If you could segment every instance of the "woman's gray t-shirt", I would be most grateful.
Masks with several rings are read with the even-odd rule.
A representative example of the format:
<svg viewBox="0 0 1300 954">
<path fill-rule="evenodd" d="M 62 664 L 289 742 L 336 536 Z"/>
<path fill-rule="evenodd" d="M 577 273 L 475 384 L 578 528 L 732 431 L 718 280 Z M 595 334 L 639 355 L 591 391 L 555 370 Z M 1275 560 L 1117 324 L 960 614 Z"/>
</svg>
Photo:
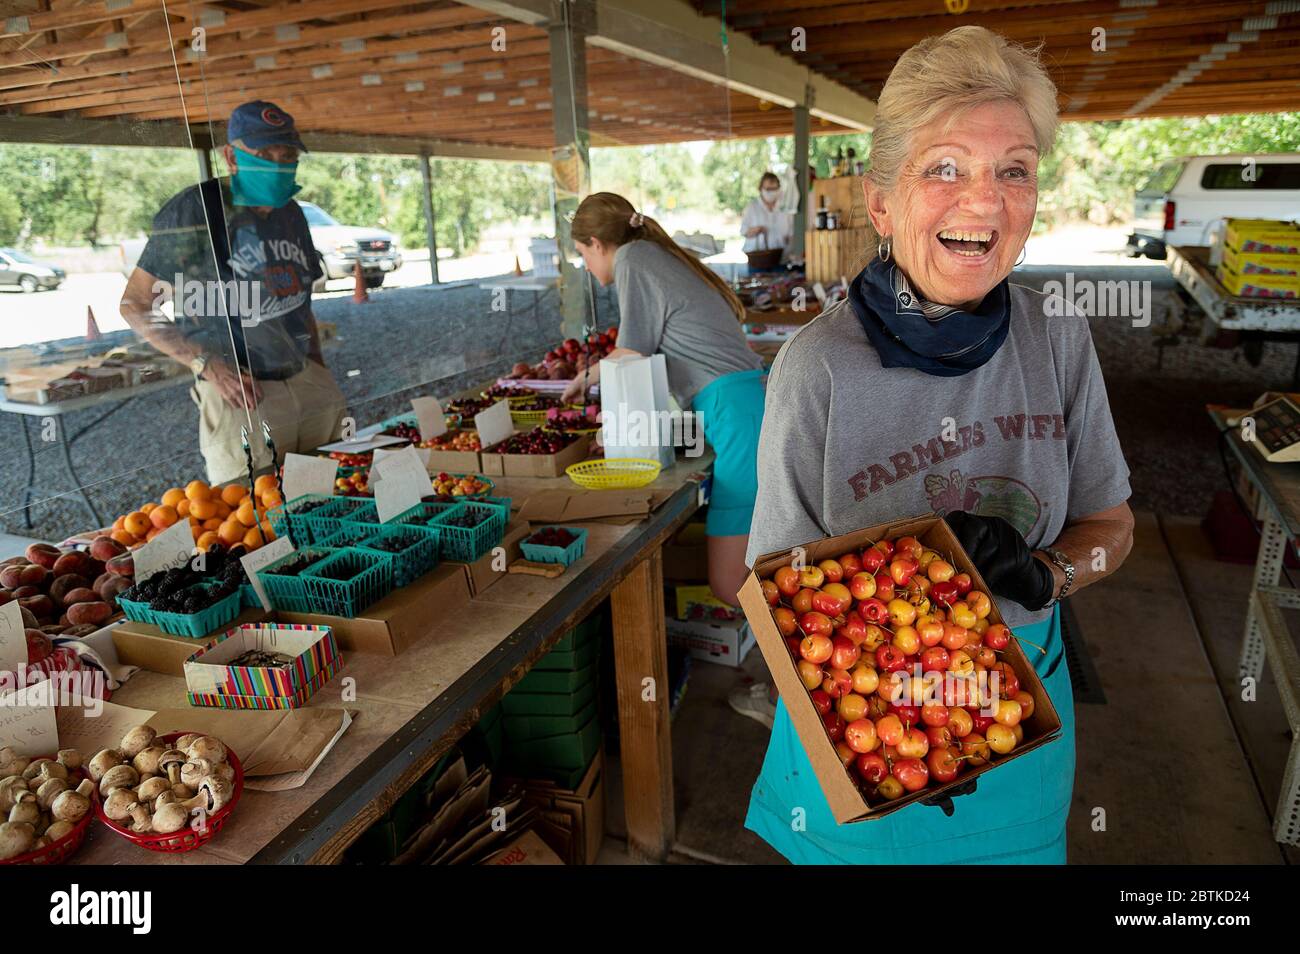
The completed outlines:
<svg viewBox="0 0 1300 954">
<path fill-rule="evenodd" d="M 1046 311 L 1042 292 L 1011 284 L 1011 325 L 1006 342 L 984 366 L 959 377 L 936 377 L 911 368 L 883 368 L 850 305 L 836 304 L 803 328 L 782 348 L 770 373 L 758 460 L 758 493 L 746 560 L 750 566 L 759 555 L 905 517 L 958 510 L 1005 517 L 1034 548 L 1052 544 L 1068 521 L 1117 506 L 1130 498 L 1129 473 L 1116 433 L 1086 318 L 1059 299 Z M 1001 599 L 998 604 L 1009 625 L 1027 625 L 1047 617 Z"/>
<path fill-rule="evenodd" d="M 762 359 L 749 348 L 740 323 L 722 295 L 671 253 L 651 241 L 637 240 L 618 247 L 614 257 L 614 279 L 620 314 L 617 345 L 647 355 L 664 354 L 669 387 L 681 408 L 688 409 L 697 393 L 715 379 L 730 373 L 762 368 Z"/>
</svg>

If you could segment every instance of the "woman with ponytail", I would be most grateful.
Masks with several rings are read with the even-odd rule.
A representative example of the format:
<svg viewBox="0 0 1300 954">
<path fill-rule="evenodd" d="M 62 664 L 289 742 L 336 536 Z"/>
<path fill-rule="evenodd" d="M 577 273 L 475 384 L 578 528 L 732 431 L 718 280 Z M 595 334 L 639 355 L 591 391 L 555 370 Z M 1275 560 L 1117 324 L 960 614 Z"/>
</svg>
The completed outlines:
<svg viewBox="0 0 1300 954">
<path fill-rule="evenodd" d="M 744 559 L 757 488 L 756 455 L 763 414 L 765 378 L 761 358 L 749 349 L 741 327 L 745 309 L 727 282 L 677 245 L 656 221 L 636 211 L 628 200 L 613 193 L 594 193 L 580 203 L 570 230 L 588 270 L 602 286 L 615 285 L 621 315 L 616 348 L 609 357 L 664 354 L 670 390 L 683 410 L 694 410 L 716 455 L 707 524 L 710 584 L 715 596 L 732 604 L 748 571 Z M 598 364 L 576 379 L 564 396 L 573 401 L 599 380 Z"/>
</svg>

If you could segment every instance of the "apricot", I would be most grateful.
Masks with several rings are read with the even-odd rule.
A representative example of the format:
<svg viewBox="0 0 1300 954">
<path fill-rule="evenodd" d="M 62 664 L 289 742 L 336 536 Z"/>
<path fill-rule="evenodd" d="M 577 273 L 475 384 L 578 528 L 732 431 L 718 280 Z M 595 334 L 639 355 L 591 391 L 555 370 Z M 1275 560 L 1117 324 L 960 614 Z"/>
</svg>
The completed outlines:
<svg viewBox="0 0 1300 954">
<path fill-rule="evenodd" d="M 248 492 L 246 488 L 238 484 L 230 484 L 221 489 L 221 500 L 230 507 L 237 507 L 248 496 Z"/>
<path fill-rule="evenodd" d="M 152 511 L 149 516 L 154 527 L 158 529 L 165 529 L 175 523 L 178 518 L 178 513 L 174 507 L 164 505 L 160 505 Z"/>
<path fill-rule="evenodd" d="M 185 490 L 175 487 L 166 491 L 161 498 L 161 504 L 175 508 L 179 506 L 182 501 L 187 499 Z"/>
<path fill-rule="evenodd" d="M 217 513 L 217 504 L 211 500 L 205 499 L 192 500 L 189 510 L 190 515 L 195 517 L 201 521 L 206 521 L 215 517 Z"/>
<path fill-rule="evenodd" d="M 124 521 L 123 528 L 135 538 L 139 538 L 144 536 L 152 525 L 147 515 L 139 510 L 126 516 Z"/>
<path fill-rule="evenodd" d="M 179 517 L 191 517 L 191 502 L 186 498 L 181 498 L 183 499 L 176 504 L 176 510 Z"/>
<path fill-rule="evenodd" d="M 218 531 L 225 521 L 220 518 L 214 517 L 203 522 L 203 526 L 205 530 L 209 530 Z"/>
<path fill-rule="evenodd" d="M 124 528 L 125 515 L 121 515 L 116 518 L 112 525 L 111 529 L 115 531 L 123 530 Z"/>
<path fill-rule="evenodd" d="M 237 520 L 232 518 L 222 522 L 217 530 L 218 537 L 224 545 L 230 546 L 242 541 L 247 529 Z"/>
<path fill-rule="evenodd" d="M 152 501 L 141 506 L 140 512 L 146 515 L 150 514 L 158 505 Z"/>
<path fill-rule="evenodd" d="M 268 492 L 277 490 L 277 483 L 274 474 L 264 474 L 259 476 L 255 479 L 253 488 L 255 493 L 260 496 Z"/>
<path fill-rule="evenodd" d="M 251 500 L 246 500 L 240 504 L 235 514 L 236 519 L 245 527 L 252 527 L 258 522 L 255 509 Z"/>
<path fill-rule="evenodd" d="M 214 503 L 216 510 L 215 516 L 219 519 L 225 520 L 230 517 L 233 511 L 231 506 L 220 500 L 216 500 Z"/>
<path fill-rule="evenodd" d="M 258 528 L 249 528 L 243 539 L 243 545 L 248 552 L 252 552 L 262 546 L 264 542 L 261 534 Z"/>
<path fill-rule="evenodd" d="M 124 547 L 128 548 L 136 542 L 137 538 L 132 534 L 124 529 L 113 530 L 111 537 L 114 541 L 120 544 Z"/>
<path fill-rule="evenodd" d="M 196 546 L 201 550 L 205 551 L 215 544 L 220 543 L 220 539 L 215 531 L 205 531 L 199 535 L 196 541 Z"/>
<path fill-rule="evenodd" d="M 186 497 L 192 501 L 207 500 L 210 496 L 210 488 L 205 482 L 196 479 L 187 484 L 184 492 Z"/>
</svg>

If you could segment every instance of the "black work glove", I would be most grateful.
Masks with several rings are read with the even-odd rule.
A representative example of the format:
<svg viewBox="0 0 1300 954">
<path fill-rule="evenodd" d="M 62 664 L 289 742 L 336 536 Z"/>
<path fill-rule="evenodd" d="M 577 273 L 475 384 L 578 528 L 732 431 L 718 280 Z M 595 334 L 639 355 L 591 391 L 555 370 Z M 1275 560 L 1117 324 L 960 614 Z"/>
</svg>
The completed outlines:
<svg viewBox="0 0 1300 954">
<path fill-rule="evenodd" d="M 952 817 L 954 813 L 953 798 L 974 794 L 977 788 L 978 776 L 969 778 L 949 791 L 933 795 L 922 799 L 921 803 L 926 805 L 940 808 L 947 817 Z"/>
<path fill-rule="evenodd" d="M 1051 601 L 1054 593 L 1054 577 L 1047 565 L 1033 556 L 1024 538 L 1009 522 L 1000 517 L 985 517 L 961 511 L 953 511 L 944 516 L 964 549 L 995 595 L 1012 600 L 1028 610 L 1040 610 Z"/>
</svg>

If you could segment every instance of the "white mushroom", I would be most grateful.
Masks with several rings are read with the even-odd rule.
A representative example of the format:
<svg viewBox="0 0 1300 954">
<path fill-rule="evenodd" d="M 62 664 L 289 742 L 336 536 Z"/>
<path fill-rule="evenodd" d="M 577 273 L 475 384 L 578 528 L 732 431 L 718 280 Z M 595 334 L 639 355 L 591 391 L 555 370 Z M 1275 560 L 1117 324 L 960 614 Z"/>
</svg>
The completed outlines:
<svg viewBox="0 0 1300 954">
<path fill-rule="evenodd" d="M 57 754 L 57 761 L 64 766 L 66 770 L 70 773 L 81 767 L 83 763 L 82 755 L 78 749 L 60 749 Z"/>
<path fill-rule="evenodd" d="M 153 830 L 160 833 L 169 833 L 178 831 L 186 826 L 189 816 L 189 811 L 182 803 L 174 801 L 157 807 L 152 819 Z"/>
<path fill-rule="evenodd" d="M 133 789 L 140 781 L 138 773 L 129 765 L 122 764 L 110 768 L 99 780 L 100 795 L 107 795 L 116 788 L 122 787 Z"/>
<path fill-rule="evenodd" d="M 229 782 L 219 777 L 209 776 L 202 780 L 194 797 L 178 803 L 188 810 L 201 808 L 210 815 L 215 813 L 225 806 L 233 796 L 233 788 Z"/>
<path fill-rule="evenodd" d="M 174 785 L 180 781 L 180 775 L 181 767 L 186 760 L 185 754 L 177 749 L 168 749 L 159 757 L 159 771 L 166 774 L 170 782 Z"/>
<path fill-rule="evenodd" d="M 173 747 L 183 752 L 187 750 L 191 744 L 201 738 L 201 734 L 191 733 L 187 733 L 177 738 L 172 744 Z"/>
<path fill-rule="evenodd" d="M 0 815 L 7 816 L 15 801 L 18 793 L 29 790 L 27 781 L 19 775 L 14 775 L 0 780 Z"/>
<path fill-rule="evenodd" d="M 129 730 L 122 738 L 118 750 L 125 759 L 133 759 L 139 752 L 153 744 L 157 734 L 152 727 L 145 725 L 138 725 Z"/>
<path fill-rule="evenodd" d="M 227 757 L 226 746 L 219 740 L 210 736 L 204 736 L 195 740 L 189 747 L 184 750 L 189 759 L 193 760 L 204 759 L 213 764 L 225 761 Z"/>
<path fill-rule="evenodd" d="M 180 800 L 185 800 L 191 798 L 195 795 L 195 789 L 187 785 L 182 782 L 178 782 L 172 785 L 172 792 L 175 797 Z"/>
<path fill-rule="evenodd" d="M 41 820 L 41 811 L 36 799 L 36 794 L 29 791 L 18 793 L 14 805 L 10 811 L 8 821 L 14 823 L 25 822 L 34 827 Z"/>
<path fill-rule="evenodd" d="M 28 780 L 31 786 L 37 788 L 49 778 L 58 778 L 67 779 L 68 771 L 63 765 L 51 759 L 43 758 L 32 763 L 24 773 L 24 777 Z"/>
<path fill-rule="evenodd" d="M 72 832 L 75 827 L 75 823 L 68 821 L 60 820 L 52 823 L 45 832 L 44 837 L 52 844 L 58 842 Z"/>
<path fill-rule="evenodd" d="M 134 822 L 131 827 L 131 831 L 138 834 L 150 833 L 152 830 L 151 817 L 146 807 L 136 801 L 128 810 L 128 814 L 133 818 Z"/>
<path fill-rule="evenodd" d="M 36 840 L 36 836 L 32 825 L 25 822 L 6 822 L 0 825 L 0 860 L 7 860 L 31 851 Z"/>
<path fill-rule="evenodd" d="M 153 776 L 142 781 L 136 789 L 137 798 L 143 803 L 152 804 L 158 796 L 164 792 L 170 794 L 171 786 L 167 779 L 161 776 Z"/>
<path fill-rule="evenodd" d="M 81 782 L 77 789 L 62 792 L 53 801 L 50 807 L 50 813 L 58 822 L 75 823 L 81 820 L 89 811 L 91 803 L 91 796 L 94 790 L 94 784 L 91 780 L 87 779 Z"/>
<path fill-rule="evenodd" d="M 41 810 L 48 812 L 54 799 L 61 793 L 68 790 L 70 786 L 64 779 L 56 778 L 49 778 L 36 790 L 37 801 Z"/>
<path fill-rule="evenodd" d="M 92 780 L 98 782 L 107 771 L 113 767 L 122 764 L 123 760 L 121 756 L 116 750 L 103 749 L 92 758 L 87 769 Z"/>
<path fill-rule="evenodd" d="M 114 821 L 123 822 L 129 815 L 129 808 L 138 802 L 134 792 L 126 788 L 118 788 L 111 792 L 103 804 L 103 809 L 105 816 Z"/>
<path fill-rule="evenodd" d="M 203 779 L 212 773 L 212 764 L 209 760 L 202 758 L 193 758 L 182 765 L 180 772 L 180 779 L 182 783 L 196 790 Z"/>
<path fill-rule="evenodd" d="M 168 750 L 167 746 L 159 745 L 150 745 L 136 754 L 132 761 L 133 767 L 143 776 L 159 774 L 159 757 Z"/>
<path fill-rule="evenodd" d="M 176 795 L 169 789 L 157 795 L 152 804 L 152 808 L 155 813 L 164 805 L 174 803 L 178 801 Z"/>
<path fill-rule="evenodd" d="M 6 746 L 0 749 L 0 778 L 16 775 L 21 776 L 30 765 L 30 759 L 19 755 L 12 747 Z"/>
</svg>

